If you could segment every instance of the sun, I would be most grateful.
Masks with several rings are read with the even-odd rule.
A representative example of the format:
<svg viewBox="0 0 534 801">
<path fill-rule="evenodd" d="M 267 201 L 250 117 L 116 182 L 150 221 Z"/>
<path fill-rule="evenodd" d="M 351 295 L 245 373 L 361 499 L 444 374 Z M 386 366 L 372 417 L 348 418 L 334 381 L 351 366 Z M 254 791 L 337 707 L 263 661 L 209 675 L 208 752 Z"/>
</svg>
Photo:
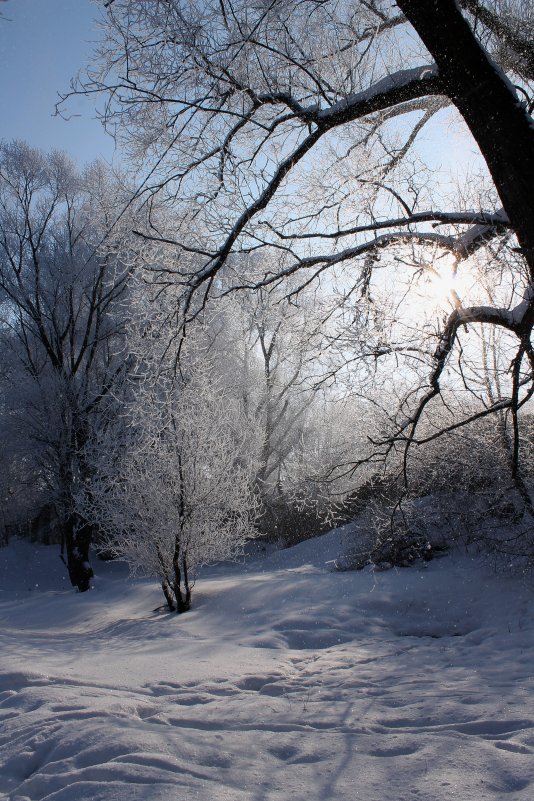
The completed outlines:
<svg viewBox="0 0 534 801">
<path fill-rule="evenodd" d="M 460 302 L 459 298 L 460 280 L 458 275 L 456 262 L 455 263 L 441 264 L 437 267 L 433 266 L 429 270 L 430 277 L 427 286 L 430 301 L 432 301 L 437 305 L 444 305 L 452 301 L 455 305 Z"/>
<path fill-rule="evenodd" d="M 425 266 L 422 285 L 420 289 L 422 298 L 428 307 L 436 309 L 445 309 L 450 306 L 459 307 L 463 305 L 465 297 L 470 293 L 473 278 L 466 269 L 459 270 L 457 261 L 452 255 L 448 254 Z"/>
</svg>

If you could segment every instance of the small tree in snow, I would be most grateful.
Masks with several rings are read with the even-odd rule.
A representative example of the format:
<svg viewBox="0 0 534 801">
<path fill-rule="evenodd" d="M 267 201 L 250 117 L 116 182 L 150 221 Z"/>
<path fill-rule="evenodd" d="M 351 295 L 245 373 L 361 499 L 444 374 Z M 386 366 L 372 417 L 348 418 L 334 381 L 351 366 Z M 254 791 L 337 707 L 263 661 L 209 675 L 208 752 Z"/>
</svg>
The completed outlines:
<svg viewBox="0 0 534 801">
<path fill-rule="evenodd" d="M 101 466 L 82 504 L 90 506 L 92 516 L 104 532 L 104 543 L 117 556 L 127 561 L 133 573 L 158 576 L 170 611 L 184 612 L 190 608 L 195 572 L 202 565 L 214 561 L 234 558 L 241 552 L 246 541 L 255 536 L 254 522 L 257 512 L 253 488 L 253 470 L 239 459 L 239 417 L 208 371 L 195 368 L 184 384 L 159 379 L 150 386 L 140 387 L 129 411 L 130 425 L 127 444 L 120 444 L 104 473 Z M 102 461 L 110 457 L 109 447 L 104 446 L 96 452 L 95 458 Z"/>
</svg>

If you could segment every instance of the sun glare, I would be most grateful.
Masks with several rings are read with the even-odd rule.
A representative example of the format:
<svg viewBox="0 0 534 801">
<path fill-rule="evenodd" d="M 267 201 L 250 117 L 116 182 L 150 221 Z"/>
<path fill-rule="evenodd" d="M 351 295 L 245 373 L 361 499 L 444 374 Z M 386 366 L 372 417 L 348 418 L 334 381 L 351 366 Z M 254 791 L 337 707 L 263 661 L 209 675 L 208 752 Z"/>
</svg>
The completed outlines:
<svg viewBox="0 0 534 801">
<path fill-rule="evenodd" d="M 425 281 L 422 287 L 422 292 L 429 306 L 436 308 L 445 308 L 451 305 L 456 306 L 464 303 L 465 297 L 469 292 L 472 282 L 472 278 L 466 270 L 458 270 L 456 261 L 451 255 L 441 258 L 428 267 L 425 271 Z"/>
<path fill-rule="evenodd" d="M 431 270 L 430 275 L 430 279 L 428 283 L 428 292 L 431 300 L 439 304 L 448 302 L 453 299 L 454 295 L 458 296 L 458 283 L 459 285 L 458 274 L 453 264 L 445 264 Z"/>
</svg>

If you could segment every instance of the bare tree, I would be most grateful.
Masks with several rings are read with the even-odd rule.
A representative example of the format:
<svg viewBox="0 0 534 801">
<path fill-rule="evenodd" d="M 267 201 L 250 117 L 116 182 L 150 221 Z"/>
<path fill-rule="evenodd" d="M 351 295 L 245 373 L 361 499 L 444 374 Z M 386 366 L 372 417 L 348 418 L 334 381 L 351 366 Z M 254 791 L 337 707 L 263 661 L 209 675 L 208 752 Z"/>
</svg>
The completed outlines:
<svg viewBox="0 0 534 801">
<path fill-rule="evenodd" d="M 182 378 L 164 372 L 159 357 L 154 361 L 158 369 L 137 375 L 135 394 L 125 406 L 118 426 L 95 437 L 87 449 L 86 458 L 93 466 L 92 479 L 79 489 L 78 503 L 87 518 L 97 523 L 104 535 L 104 544 L 117 556 L 127 561 L 132 571 L 158 577 L 169 609 L 181 613 L 190 609 L 192 591 L 198 568 L 206 563 L 234 558 L 241 553 L 246 542 L 258 535 L 254 524 L 258 510 L 254 490 L 255 465 L 251 459 L 245 462 L 239 458 L 242 446 L 235 434 L 242 428 L 239 409 L 224 390 L 208 358 L 200 351 L 191 359 L 182 358 Z M 145 368 L 150 361 L 150 342 L 144 337 Z"/>
<path fill-rule="evenodd" d="M 182 325 L 192 319 L 208 293 L 218 294 L 220 272 L 231 256 L 261 249 L 275 254 L 261 279 L 237 278 L 235 285 L 271 286 L 299 273 L 301 288 L 345 268 L 346 298 L 358 294 L 369 301 L 385 259 L 399 272 L 408 269 L 405 255 L 415 271 L 439 270 L 438 256 L 449 253 L 456 273 L 491 242 L 510 238 L 518 260 L 511 306 L 471 303 L 456 295 L 453 308 L 434 330 L 434 345 L 416 346 L 424 354 L 425 378 L 417 370 L 392 433 L 377 448 L 383 455 L 396 443 L 407 445 L 417 440 L 417 428 L 428 405 L 438 396 L 461 332 L 484 324 L 507 330 L 515 340 L 511 392 L 486 408 L 483 415 L 509 409 L 517 437 L 517 413 L 534 392 L 531 336 L 534 317 L 534 137 L 532 122 L 532 41 L 525 35 L 532 12 L 528 3 L 499 0 L 398 0 L 396 7 L 380 0 L 353 4 L 311 0 L 248 3 L 116 0 L 104 4 L 107 37 L 83 89 L 106 94 L 105 122 L 115 125 L 134 155 L 151 168 L 143 185 L 148 197 L 156 193 L 180 211 L 174 228 L 163 230 L 155 223 L 148 237 L 174 243 L 177 256 L 160 270 L 161 286 L 174 282 L 182 287 Z M 497 202 L 485 208 L 435 206 L 415 157 L 418 134 L 445 109 L 455 109 L 478 147 L 496 191 Z M 404 349 L 378 340 L 368 355 L 372 360 Z"/>
<path fill-rule="evenodd" d="M 34 446 L 26 458 L 35 460 L 36 481 L 47 486 L 50 500 L 57 505 L 71 582 L 82 591 L 88 589 L 92 573 L 88 558 L 92 529 L 74 508 L 73 497 L 77 484 L 85 480 L 87 471 L 81 456 L 90 431 L 90 420 L 96 415 L 113 415 L 114 397 L 128 367 L 124 337 L 127 291 L 132 269 L 116 241 L 110 245 L 106 216 L 118 195 L 102 167 L 95 165 L 81 177 L 63 153 L 46 155 L 18 141 L 0 145 L 0 298 L 2 302 L 2 348 L 13 367 L 4 380 L 12 401 L 8 414 L 18 421 L 19 429 Z"/>
<path fill-rule="evenodd" d="M 323 332 L 323 319 L 327 314 L 327 298 L 317 293 L 301 292 L 297 303 L 287 303 L 283 293 L 260 288 L 256 291 L 245 290 L 228 297 L 219 335 L 223 344 L 227 341 L 229 331 L 236 340 L 236 357 L 241 362 L 240 377 L 244 413 L 258 432 L 261 445 L 257 480 L 266 496 L 280 488 L 285 479 L 284 468 L 289 456 L 297 446 L 313 406 L 315 384 L 321 358 L 326 342 Z M 247 274 L 251 281 L 258 270 L 250 267 L 246 271 L 238 268 L 239 275 Z M 219 310 L 224 306 L 219 303 L 214 306 Z"/>
</svg>

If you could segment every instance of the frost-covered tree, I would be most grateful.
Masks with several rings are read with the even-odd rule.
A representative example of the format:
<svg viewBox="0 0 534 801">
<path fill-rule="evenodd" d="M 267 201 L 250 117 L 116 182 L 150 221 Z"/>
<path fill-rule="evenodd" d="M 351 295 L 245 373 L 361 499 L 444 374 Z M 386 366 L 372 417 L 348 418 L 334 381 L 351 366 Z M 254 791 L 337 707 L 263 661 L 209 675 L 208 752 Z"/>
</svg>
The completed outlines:
<svg viewBox="0 0 534 801">
<path fill-rule="evenodd" d="M 292 468 L 296 451 L 304 458 L 306 433 L 313 415 L 317 397 L 315 389 L 322 349 L 326 343 L 322 331 L 322 311 L 326 301 L 319 295 L 307 296 L 303 292 L 296 303 L 288 303 L 283 294 L 262 289 L 257 291 L 244 290 L 225 299 L 225 303 L 211 304 L 215 317 L 221 317 L 217 332 L 222 365 L 233 385 L 233 391 L 241 401 L 244 418 L 255 442 L 252 446 L 258 450 L 257 484 L 269 518 L 274 511 L 273 504 L 290 502 L 295 485 L 302 477 L 302 470 L 298 476 Z"/>
<path fill-rule="evenodd" d="M 182 287 L 182 325 L 196 315 L 200 299 L 219 290 L 221 274 L 229 259 L 252 250 L 273 253 L 255 287 L 269 287 L 297 274 L 302 286 L 344 274 L 344 298 L 360 295 L 363 304 L 371 302 L 383 284 L 381 267 L 390 265 L 388 294 L 410 319 L 414 282 L 398 290 L 404 276 L 429 276 L 450 270 L 453 278 L 469 270 L 474 253 L 484 254 L 488 243 L 509 240 L 517 258 L 510 304 L 503 305 L 456 292 L 453 304 L 417 342 L 399 343 L 373 320 L 372 347 L 362 335 L 368 361 L 386 359 L 386 371 L 399 368 L 413 379 L 399 399 L 400 413 L 393 421 L 393 431 L 377 448 L 383 455 L 392 444 L 416 442 L 418 426 L 431 405 L 437 404 L 451 361 L 466 351 L 458 343 L 484 323 L 509 332 L 514 342 L 511 389 L 495 409 L 506 407 L 514 418 L 534 391 L 531 335 L 534 322 L 534 136 L 531 117 L 533 68 L 532 5 L 520 0 L 415 0 L 352 2 L 297 0 L 281 3 L 178 0 L 115 0 L 103 3 L 106 37 L 84 89 L 107 93 L 106 118 L 142 165 L 151 165 L 145 191 L 165 198 L 179 213 L 173 227 L 151 231 L 153 238 L 175 242 L 176 257 L 161 270 L 162 286 L 173 281 Z M 443 193 L 430 192 L 431 175 L 417 146 L 422 130 L 432 130 L 436 149 L 449 147 L 451 122 L 470 136 L 496 192 L 489 204 L 464 206 L 461 190 L 449 205 Z M 438 121 L 446 121 L 439 139 Z M 183 259 L 194 251 L 197 260 Z"/>
<path fill-rule="evenodd" d="M 104 536 L 104 544 L 117 556 L 127 561 L 133 573 L 158 576 L 170 611 L 184 612 L 190 608 L 192 588 L 198 568 L 209 562 L 232 559 L 241 553 L 246 542 L 257 534 L 254 524 L 258 510 L 254 490 L 254 471 L 252 463 L 240 460 L 241 446 L 238 437 L 242 422 L 237 408 L 219 382 L 207 359 L 203 358 L 187 369 L 181 379 L 150 374 L 138 380 L 134 398 L 124 410 L 127 426 L 120 426 L 118 438 L 113 443 L 107 430 L 104 441 L 96 441 L 89 458 L 96 469 L 78 500 L 85 516 L 97 523 Z"/>
<path fill-rule="evenodd" d="M 129 255 L 122 242 L 116 225 L 112 242 L 110 233 L 125 199 L 118 186 L 98 163 L 80 175 L 66 155 L 58 153 L 45 154 L 19 141 L 0 145 L 0 330 L 2 354 L 7 366 L 0 378 L 4 417 L 12 436 L 25 443 L 26 453 L 20 457 L 20 447 L 4 452 L 3 463 L 13 458 L 20 462 L 9 469 L 31 471 L 35 483 L 47 492 L 47 501 L 56 505 L 70 579 L 82 591 L 88 589 L 92 573 L 88 557 L 93 528 L 76 512 L 73 499 L 78 484 L 86 479 L 87 471 L 82 455 L 96 417 L 102 421 L 113 416 L 128 365 L 124 327 L 128 314 L 128 289 L 132 271 Z M 28 507 L 28 516 L 38 511 Z"/>
<path fill-rule="evenodd" d="M 331 294 L 326 291 L 305 291 L 296 283 L 297 295 L 288 301 L 286 291 L 243 289 L 207 304 L 202 312 L 205 343 L 222 385 L 241 410 L 243 446 L 248 454 L 255 454 L 256 482 L 263 509 L 258 525 L 263 535 L 288 542 L 316 533 L 339 505 L 339 485 L 335 494 L 329 482 L 331 469 L 339 461 L 341 452 L 347 459 L 352 443 L 352 452 L 361 450 L 361 438 L 347 418 L 344 433 L 341 418 L 346 418 L 348 407 L 334 391 L 324 385 L 324 376 L 335 372 L 334 364 L 341 358 L 329 344 L 335 334 L 328 335 L 328 319 L 332 310 Z M 234 269 L 251 280 L 260 272 L 254 258 L 249 256 L 247 266 L 229 264 L 224 277 L 231 286 Z M 173 325 L 168 335 L 177 333 Z M 162 306 L 161 294 L 156 304 Z"/>
</svg>

